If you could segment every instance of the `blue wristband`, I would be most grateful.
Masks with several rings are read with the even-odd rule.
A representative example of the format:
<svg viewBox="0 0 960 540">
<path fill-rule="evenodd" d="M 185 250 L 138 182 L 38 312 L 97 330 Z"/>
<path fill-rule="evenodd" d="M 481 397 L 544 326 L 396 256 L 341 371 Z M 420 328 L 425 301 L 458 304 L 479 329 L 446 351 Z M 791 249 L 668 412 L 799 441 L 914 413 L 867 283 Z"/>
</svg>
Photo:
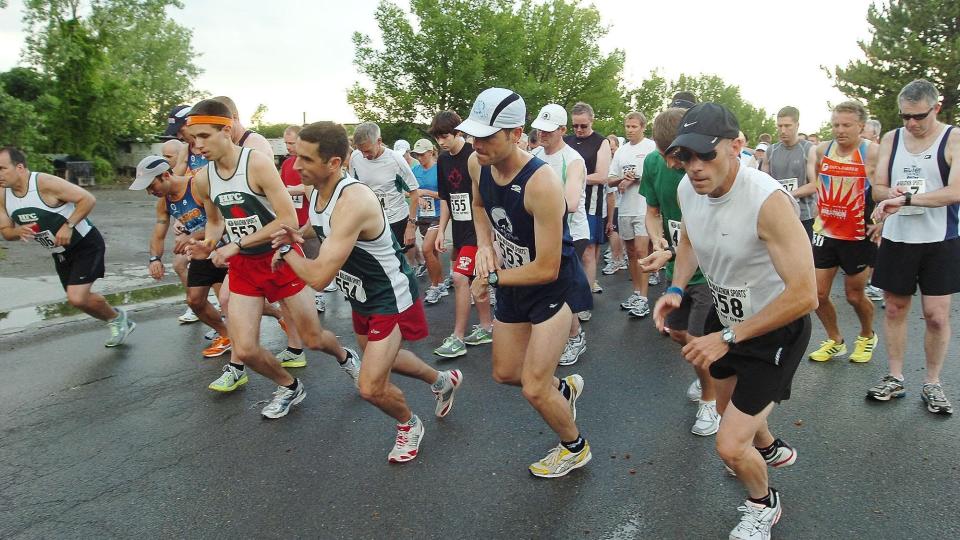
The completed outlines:
<svg viewBox="0 0 960 540">
<path fill-rule="evenodd" d="M 671 286 L 666 289 L 666 293 L 668 294 L 673 293 L 678 295 L 682 298 L 684 295 L 684 290 L 678 287 L 674 286 Z"/>
</svg>

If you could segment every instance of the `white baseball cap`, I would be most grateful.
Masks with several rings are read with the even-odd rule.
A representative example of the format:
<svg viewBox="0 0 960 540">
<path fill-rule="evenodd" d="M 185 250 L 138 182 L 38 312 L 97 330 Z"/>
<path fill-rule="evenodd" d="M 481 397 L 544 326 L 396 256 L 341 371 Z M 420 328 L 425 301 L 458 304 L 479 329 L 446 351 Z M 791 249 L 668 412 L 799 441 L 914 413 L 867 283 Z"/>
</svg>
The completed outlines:
<svg viewBox="0 0 960 540">
<path fill-rule="evenodd" d="M 768 150 L 769 147 L 767 143 L 759 143 L 756 148 L 755 151 L 764 151 Z"/>
<path fill-rule="evenodd" d="M 533 128 L 541 130 L 545 132 L 552 132 L 567 124 L 567 114 L 564 108 L 560 105 L 551 103 L 544 106 L 540 111 L 537 118 L 531 124 Z"/>
<path fill-rule="evenodd" d="M 150 155 L 142 159 L 137 166 L 135 179 L 129 188 L 131 190 L 142 190 L 148 187 L 154 181 L 156 177 L 171 169 L 169 164 L 163 156 Z"/>
<path fill-rule="evenodd" d="M 500 88 L 490 88 L 480 93 L 475 102 L 468 118 L 458 126 L 457 130 L 475 137 L 487 137 L 502 129 L 521 127 L 525 125 L 526 108 L 522 97 L 511 90 Z"/>
<path fill-rule="evenodd" d="M 409 142 L 403 139 L 399 139 L 394 143 L 393 150 L 397 152 L 402 154 L 410 151 L 411 147 Z"/>
</svg>

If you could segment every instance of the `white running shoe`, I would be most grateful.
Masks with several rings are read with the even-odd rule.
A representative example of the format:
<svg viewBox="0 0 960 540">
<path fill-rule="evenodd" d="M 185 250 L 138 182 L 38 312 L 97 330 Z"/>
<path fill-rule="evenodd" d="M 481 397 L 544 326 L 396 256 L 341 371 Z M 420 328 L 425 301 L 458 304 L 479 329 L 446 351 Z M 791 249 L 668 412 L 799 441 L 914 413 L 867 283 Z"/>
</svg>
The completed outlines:
<svg viewBox="0 0 960 540">
<path fill-rule="evenodd" d="M 577 335 L 569 338 L 565 347 L 558 361 L 558 366 L 567 366 L 574 365 L 587 348 L 585 338 L 585 333 L 581 327 Z"/>
<path fill-rule="evenodd" d="M 699 379 L 695 379 L 689 386 L 687 390 L 686 395 L 689 401 L 696 402 L 700 400 L 702 393 L 702 389 L 701 384 Z"/>
<path fill-rule="evenodd" d="M 291 390 L 284 386 L 279 386 L 273 395 L 272 399 L 268 405 L 262 409 L 261 413 L 265 418 L 274 419 L 280 418 L 288 414 L 292 406 L 302 402 L 306 395 L 303 384 L 297 378 L 297 386 L 296 390 Z"/>
<path fill-rule="evenodd" d="M 720 426 L 721 417 L 717 410 L 715 400 L 708 402 L 702 402 L 698 409 L 696 416 L 696 420 L 691 430 L 692 433 L 699 436 L 708 436 L 716 434 Z"/>
<path fill-rule="evenodd" d="M 340 368 L 351 377 L 356 387 L 359 388 L 359 379 L 361 363 L 359 354 L 351 348 L 343 347 L 347 354 L 347 358 L 344 364 L 340 365 Z"/>
<path fill-rule="evenodd" d="M 220 337 L 218 332 L 215 330 L 211 329 L 204 334 L 204 339 L 210 341 L 214 340 L 218 337 Z"/>
<path fill-rule="evenodd" d="M 405 424 L 397 424 L 397 433 L 394 447 L 388 455 L 388 461 L 391 463 L 402 463 L 410 461 L 416 458 L 418 454 L 419 447 L 425 432 L 422 421 L 414 414 L 410 421 L 415 421 L 412 426 L 409 422 Z"/>
<path fill-rule="evenodd" d="M 643 297 L 640 297 L 628 313 L 631 318 L 641 318 L 645 317 L 650 314 L 651 311 L 647 299 Z"/>
<path fill-rule="evenodd" d="M 438 303 L 441 297 L 443 296 L 441 288 L 438 286 L 430 286 L 426 291 L 424 301 L 426 304 L 430 305 Z"/>
<path fill-rule="evenodd" d="M 461 371 L 456 369 L 444 372 L 440 375 L 445 379 L 442 390 L 432 389 L 437 402 L 435 410 L 436 416 L 441 418 L 446 416 L 452 408 L 456 392 L 463 381 L 463 376 Z"/>
<path fill-rule="evenodd" d="M 583 391 L 585 382 L 583 378 L 578 374 L 573 374 L 563 378 L 570 390 L 571 394 L 569 400 L 568 400 L 573 420 L 575 421 L 577 417 L 576 403 Z"/>
<path fill-rule="evenodd" d="M 729 540 L 769 540 L 771 536 L 771 529 L 779 520 L 782 514 L 782 509 L 779 494 L 775 489 L 770 488 L 771 507 L 746 500 L 743 506 L 738 507 L 738 511 L 742 512 L 741 521 L 731 532 L 729 536 Z"/>
<path fill-rule="evenodd" d="M 178 322 L 182 324 L 186 324 L 193 323 L 199 321 L 198 317 L 193 311 L 190 307 L 187 307 L 183 314 L 177 318 Z"/>
<path fill-rule="evenodd" d="M 648 278 L 648 285 L 653 286 L 658 286 L 661 282 L 659 271 L 651 273 Z"/>
<path fill-rule="evenodd" d="M 637 301 L 643 298 L 639 293 L 635 291 L 623 302 L 620 305 L 621 309 L 626 310 L 630 310 L 636 305 Z"/>
<path fill-rule="evenodd" d="M 610 275 L 614 274 L 621 269 L 620 262 L 612 260 L 605 265 L 601 271 L 603 275 Z"/>
<path fill-rule="evenodd" d="M 577 315 L 578 319 L 582 322 L 586 322 L 591 320 L 592 316 L 592 311 L 588 310 L 583 310 L 585 311 L 578 312 Z"/>
</svg>

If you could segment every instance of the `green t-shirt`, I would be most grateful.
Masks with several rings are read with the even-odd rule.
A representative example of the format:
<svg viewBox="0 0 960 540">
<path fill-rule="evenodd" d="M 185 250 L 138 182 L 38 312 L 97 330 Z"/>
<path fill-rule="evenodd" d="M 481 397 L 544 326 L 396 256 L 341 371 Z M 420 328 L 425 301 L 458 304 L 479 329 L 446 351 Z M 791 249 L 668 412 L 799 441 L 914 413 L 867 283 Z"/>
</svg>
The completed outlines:
<svg viewBox="0 0 960 540">
<path fill-rule="evenodd" d="M 682 215 L 677 198 L 677 188 L 685 173 L 682 169 L 673 169 L 668 166 L 659 152 L 653 152 L 646 156 L 643 163 L 640 192 L 645 198 L 649 206 L 658 208 L 661 214 L 663 230 L 671 246 L 675 247 L 679 236 L 679 224 L 682 219 Z M 698 267 L 688 284 L 702 284 L 707 283 Z M 673 279 L 674 262 L 670 261 L 665 268 L 668 279 Z"/>
</svg>

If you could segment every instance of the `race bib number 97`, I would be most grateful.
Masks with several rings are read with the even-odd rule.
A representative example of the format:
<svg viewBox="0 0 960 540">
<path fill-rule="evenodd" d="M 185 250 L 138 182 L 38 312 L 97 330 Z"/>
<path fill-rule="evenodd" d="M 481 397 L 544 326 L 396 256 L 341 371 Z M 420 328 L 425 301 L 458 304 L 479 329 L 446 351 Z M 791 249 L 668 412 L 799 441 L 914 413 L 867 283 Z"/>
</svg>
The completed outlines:
<svg viewBox="0 0 960 540">
<path fill-rule="evenodd" d="M 450 193 L 450 208 L 452 219 L 456 221 L 468 221 L 472 220 L 472 213 L 469 198 L 469 194 L 465 193 Z"/>
<path fill-rule="evenodd" d="M 239 239 L 254 234 L 263 227 L 259 217 L 255 215 L 242 218 L 230 218 L 225 220 L 226 224 L 226 229 L 230 237 L 231 241 L 235 242 Z"/>
<path fill-rule="evenodd" d="M 781 184 L 788 192 L 792 192 L 798 188 L 798 178 L 789 178 L 787 179 L 778 180 Z"/>
<path fill-rule="evenodd" d="M 362 279 L 346 272 L 339 270 L 335 279 L 337 286 L 344 295 L 349 299 L 365 303 L 367 299 Z"/>
<path fill-rule="evenodd" d="M 708 278 L 708 284 L 713 296 L 715 308 L 721 322 L 726 328 L 742 322 L 753 314 L 750 292 L 748 288 L 742 287 L 732 287 L 717 284 Z"/>
<path fill-rule="evenodd" d="M 511 241 L 505 237 L 498 231 L 494 230 L 497 248 L 501 263 L 504 268 L 515 268 L 521 266 L 530 262 L 530 256 L 529 249 L 519 245 Z"/>
</svg>

